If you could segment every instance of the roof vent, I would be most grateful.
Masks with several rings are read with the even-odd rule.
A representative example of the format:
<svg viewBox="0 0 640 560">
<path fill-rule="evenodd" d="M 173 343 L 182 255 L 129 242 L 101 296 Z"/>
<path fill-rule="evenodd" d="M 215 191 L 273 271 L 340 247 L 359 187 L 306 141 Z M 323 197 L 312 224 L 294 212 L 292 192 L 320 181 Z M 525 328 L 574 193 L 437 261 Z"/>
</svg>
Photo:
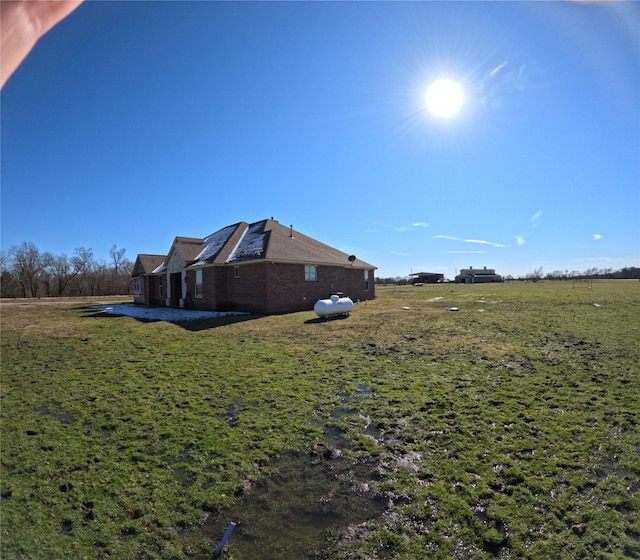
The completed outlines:
<svg viewBox="0 0 640 560">
<path fill-rule="evenodd" d="M 293 227 L 294 226 L 290 225 L 290 232 L 289 237 L 292 238 L 293 238 Z"/>
<path fill-rule="evenodd" d="M 354 255 L 350 255 L 348 258 L 349 261 L 352 265 L 355 260 L 356 260 L 356 256 Z"/>
</svg>

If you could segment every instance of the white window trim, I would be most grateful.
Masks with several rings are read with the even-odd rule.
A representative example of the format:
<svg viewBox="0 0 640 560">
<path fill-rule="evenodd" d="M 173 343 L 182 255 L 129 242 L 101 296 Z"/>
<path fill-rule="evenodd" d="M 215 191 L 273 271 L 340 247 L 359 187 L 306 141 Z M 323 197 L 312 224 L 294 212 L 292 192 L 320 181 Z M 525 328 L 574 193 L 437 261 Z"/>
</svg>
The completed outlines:
<svg viewBox="0 0 640 560">
<path fill-rule="evenodd" d="M 133 291 L 134 295 L 142 295 L 143 293 L 144 281 L 140 278 L 138 278 L 134 280 Z"/>
<path fill-rule="evenodd" d="M 313 281 L 313 282 L 317 281 L 317 265 L 305 265 L 305 281 Z"/>
<path fill-rule="evenodd" d="M 203 298 L 202 269 L 196 269 L 195 272 L 194 293 L 194 297 L 199 299 Z"/>
</svg>

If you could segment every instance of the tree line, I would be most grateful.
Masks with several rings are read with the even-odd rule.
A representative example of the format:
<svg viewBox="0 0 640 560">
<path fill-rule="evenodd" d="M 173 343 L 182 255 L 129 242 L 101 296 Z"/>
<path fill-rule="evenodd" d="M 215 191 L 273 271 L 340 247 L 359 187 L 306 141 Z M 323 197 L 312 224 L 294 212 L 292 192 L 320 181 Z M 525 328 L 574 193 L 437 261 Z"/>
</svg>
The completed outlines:
<svg viewBox="0 0 640 560">
<path fill-rule="evenodd" d="M 529 281 L 550 280 L 572 280 L 605 279 L 640 279 L 640 268 L 636 267 L 627 267 L 617 270 L 610 268 L 605 269 L 591 268 L 584 271 L 572 270 L 556 270 L 550 273 L 545 274 L 541 267 L 521 277 L 515 277 L 510 275 L 504 276 L 504 281 L 510 281 L 525 280 Z M 409 277 L 376 277 L 375 282 L 379 285 L 402 285 L 410 283 Z"/>
<path fill-rule="evenodd" d="M 626 279 L 640 279 L 640 268 L 636 267 L 627 267 L 617 270 L 611 268 L 601 269 L 595 267 L 582 271 L 556 270 L 545 275 L 541 266 L 525 276 L 524 280 L 581 280 Z"/>
<path fill-rule="evenodd" d="M 96 259 L 91 248 L 77 247 L 71 256 L 64 253 L 57 255 L 47 252 L 41 252 L 34 243 L 28 241 L 13 246 L 7 251 L 0 251 L 0 295 L 4 298 L 32 298 L 45 297 L 122 295 L 131 293 L 131 276 L 133 264 L 125 255 L 126 250 L 113 245 L 110 250 L 108 261 Z"/>
</svg>

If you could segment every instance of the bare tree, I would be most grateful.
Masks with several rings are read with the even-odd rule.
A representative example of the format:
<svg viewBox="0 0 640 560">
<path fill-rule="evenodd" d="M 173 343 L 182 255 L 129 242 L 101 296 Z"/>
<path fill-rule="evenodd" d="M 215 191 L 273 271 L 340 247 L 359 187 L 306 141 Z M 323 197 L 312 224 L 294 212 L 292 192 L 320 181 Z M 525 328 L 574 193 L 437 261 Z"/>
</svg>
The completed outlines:
<svg viewBox="0 0 640 560">
<path fill-rule="evenodd" d="M 15 245 L 11 247 L 9 252 L 12 259 L 14 272 L 20 287 L 22 297 L 28 297 L 27 294 L 31 297 L 38 297 L 39 293 L 39 286 L 43 270 L 43 264 L 41 255 L 35 244 L 31 242 L 24 242 L 18 246 Z"/>
<path fill-rule="evenodd" d="M 126 249 L 122 248 L 118 249 L 115 243 L 110 249 L 109 253 L 113 267 L 113 276 L 109 288 L 112 295 L 128 293 L 129 290 L 130 276 L 133 264 L 125 256 Z"/>
<path fill-rule="evenodd" d="M 72 257 L 72 263 L 75 269 L 77 269 L 80 273 L 84 273 L 88 271 L 92 266 L 94 262 L 94 257 L 93 252 L 91 248 L 78 247 L 74 250 L 74 254 Z"/>
<path fill-rule="evenodd" d="M 89 295 L 93 296 L 100 295 L 111 295 L 109 291 L 109 269 L 107 265 L 104 261 L 94 262 L 89 272 L 84 275 L 86 279 L 89 290 Z"/>
<path fill-rule="evenodd" d="M 75 271 L 76 269 L 79 282 L 76 291 L 78 295 L 84 295 L 85 291 L 88 287 L 90 283 L 90 276 L 92 271 L 95 267 L 95 261 L 92 249 L 90 248 L 79 247 L 74 250 L 74 254 L 71 258 L 71 263 Z"/>
<path fill-rule="evenodd" d="M 18 292 L 18 284 L 15 276 L 11 268 L 11 259 L 9 253 L 3 250 L 0 250 L 0 297 L 15 297 Z"/>
<path fill-rule="evenodd" d="M 52 266 L 55 256 L 49 252 L 41 253 L 41 266 L 40 283 L 46 296 L 50 297 L 58 294 L 54 294 L 54 276 L 52 270 Z"/>
<path fill-rule="evenodd" d="M 56 291 L 58 296 L 62 296 L 72 280 L 80 274 L 81 270 L 81 261 L 73 258 L 69 259 L 67 255 L 63 253 L 53 257 L 49 263 L 49 269 L 50 273 L 55 280 L 56 286 Z"/>
<path fill-rule="evenodd" d="M 109 254 L 112 260 L 115 275 L 117 276 L 120 268 L 122 264 L 125 259 L 125 248 L 117 249 L 117 245 L 113 244 L 110 250 Z"/>
<path fill-rule="evenodd" d="M 539 267 L 526 275 L 526 279 L 536 282 L 540 280 L 543 276 L 543 268 Z"/>
</svg>

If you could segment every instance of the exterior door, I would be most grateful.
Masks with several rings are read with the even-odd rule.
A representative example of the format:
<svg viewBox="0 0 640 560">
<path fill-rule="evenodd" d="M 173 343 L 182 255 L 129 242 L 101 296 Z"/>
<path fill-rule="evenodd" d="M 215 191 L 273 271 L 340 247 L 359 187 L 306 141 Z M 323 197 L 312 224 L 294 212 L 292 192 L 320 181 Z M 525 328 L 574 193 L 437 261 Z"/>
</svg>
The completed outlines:
<svg viewBox="0 0 640 560">
<path fill-rule="evenodd" d="M 170 306 L 173 307 L 179 307 L 182 294 L 181 285 L 182 281 L 180 272 L 175 273 L 171 273 L 170 278 L 171 288 L 171 292 L 170 299 L 171 297 Z"/>
</svg>

